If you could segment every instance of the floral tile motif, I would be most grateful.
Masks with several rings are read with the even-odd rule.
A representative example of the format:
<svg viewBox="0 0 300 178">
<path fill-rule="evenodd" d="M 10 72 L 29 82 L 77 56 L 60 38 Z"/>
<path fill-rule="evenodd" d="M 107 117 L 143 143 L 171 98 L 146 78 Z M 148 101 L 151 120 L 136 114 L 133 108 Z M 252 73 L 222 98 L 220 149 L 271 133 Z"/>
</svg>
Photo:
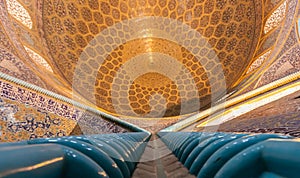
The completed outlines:
<svg viewBox="0 0 300 178">
<path fill-rule="evenodd" d="M 0 96 L 4 98 L 5 98 L 25 104 L 38 109 L 40 110 L 44 110 L 48 112 L 54 113 L 58 115 L 75 121 L 79 120 L 80 117 L 82 113 L 79 109 L 77 109 L 70 105 L 60 102 L 59 102 L 53 98 L 49 97 L 46 96 L 33 91 L 27 90 L 25 88 L 14 85 L 10 83 L 4 81 L 0 81 Z"/>
<path fill-rule="evenodd" d="M 8 142 L 32 139 L 35 138 L 42 138 L 57 137 L 69 135 L 77 124 L 81 127 L 83 134 L 93 134 L 112 133 L 127 132 L 127 130 L 113 123 L 103 119 L 101 116 L 84 110 L 45 95 L 12 83 L 0 79 L 0 142 Z"/>
<path fill-rule="evenodd" d="M 116 133 L 120 133 L 127 132 L 127 130 L 116 125 L 110 122 L 106 121 L 105 121 L 94 114 L 90 112 L 85 112 L 81 117 L 79 121 L 78 120 L 78 124 L 83 134 L 87 135 L 94 134 Z"/>
<path fill-rule="evenodd" d="M 1 129 L 0 142 L 7 142 L 24 140 L 36 138 L 44 138 L 64 136 L 68 135 L 72 130 L 77 123 L 73 120 L 67 119 L 52 113 L 47 112 L 43 110 L 37 109 L 28 105 L 2 97 L 0 100 L 0 125 Z"/>
<path fill-rule="evenodd" d="M 14 54 L 4 46 L 1 45 L 1 41 L 0 43 L 0 72 L 4 73 L 22 80 L 33 84 L 41 87 L 46 88 L 46 86 L 44 82 L 37 76 L 35 74 L 19 57 Z M 0 40 L 2 40 L 1 34 L 0 36 Z"/>
<path fill-rule="evenodd" d="M 296 8 L 299 6 L 298 1 L 294 0 L 289 0 L 287 5 L 286 14 L 285 19 L 281 23 L 280 28 L 271 32 L 264 40 L 262 45 L 257 54 L 261 54 L 269 48 L 273 47 L 269 57 L 265 59 L 259 70 L 258 69 L 255 73 L 251 73 L 251 77 L 245 78 L 243 83 L 249 86 L 239 90 L 243 90 L 239 95 L 255 89 L 272 82 L 277 80 L 283 77 L 288 75 L 299 71 L 299 57 L 298 53 L 299 49 L 299 42 L 297 39 L 297 30 L 295 27 L 295 20 L 294 18 L 295 14 L 300 13 L 300 11 Z M 253 76 L 259 76 L 251 82 L 251 78 Z"/>
</svg>

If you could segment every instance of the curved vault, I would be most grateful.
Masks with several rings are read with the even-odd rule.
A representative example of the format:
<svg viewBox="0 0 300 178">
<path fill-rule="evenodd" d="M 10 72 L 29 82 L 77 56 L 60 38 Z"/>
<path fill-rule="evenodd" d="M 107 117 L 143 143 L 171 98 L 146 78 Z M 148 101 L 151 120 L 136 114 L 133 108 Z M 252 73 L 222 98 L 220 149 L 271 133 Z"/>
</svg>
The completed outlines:
<svg viewBox="0 0 300 178">
<path fill-rule="evenodd" d="M 226 90 L 231 90 L 234 84 L 242 75 L 251 61 L 261 28 L 260 9 L 262 8 L 258 2 L 246 0 L 189 0 L 179 3 L 175 0 L 130 0 L 126 1 L 116 0 L 67 0 L 63 1 L 55 0 L 45 0 L 43 7 L 43 24 L 45 33 L 44 37 L 50 50 L 51 55 L 62 76 L 72 85 L 76 84 L 75 89 L 84 97 L 106 111 L 120 115 L 153 117 L 174 116 L 193 112 L 200 109 L 191 107 L 182 112 L 180 109 L 183 103 L 194 103 L 199 101 L 201 108 L 209 107 L 211 103 L 211 95 L 212 87 L 218 88 L 220 84 L 218 76 L 225 75 Z M 163 38 L 153 37 L 147 35 L 126 41 L 114 48 L 110 49 L 117 40 L 121 40 L 121 36 L 126 37 L 129 33 L 125 25 L 120 27 L 123 34 L 117 34 L 112 38 L 111 45 L 101 49 L 90 43 L 108 28 L 127 20 L 136 19 L 135 23 L 139 23 L 138 19 L 147 16 L 164 18 L 183 23 L 199 33 L 204 41 L 204 45 L 196 44 L 194 48 L 188 49 L 182 44 Z M 154 65 L 158 66 L 162 65 L 158 56 L 154 60 L 152 54 L 160 53 L 160 57 L 167 56 L 180 63 L 185 70 L 175 77 L 177 81 L 158 71 L 152 71 L 138 76 L 131 82 L 130 73 L 136 71 L 142 64 L 138 63 L 131 68 L 127 68 L 127 72 L 123 67 L 127 62 L 141 55 L 140 61 L 148 66 Z M 95 68 L 98 55 L 107 55 L 99 68 Z M 192 78 L 196 92 L 189 85 L 187 78 Z M 79 59 L 89 61 L 82 65 L 78 66 Z M 220 63 L 222 67 L 222 71 L 213 71 Z M 167 30 L 175 34 L 179 31 L 175 28 Z M 78 75 L 85 76 L 84 80 L 76 80 Z M 214 60 L 214 54 L 218 56 L 219 64 Z M 122 99 L 128 102 L 126 106 L 122 106 Z M 191 44 L 194 38 L 186 40 Z M 88 87 L 92 82 L 93 90 Z M 185 34 L 189 33 L 182 31 L 178 33 Z M 85 55 L 88 50 L 90 56 Z M 194 56 L 196 50 L 198 55 Z M 101 44 L 100 40 L 96 41 Z"/>
</svg>

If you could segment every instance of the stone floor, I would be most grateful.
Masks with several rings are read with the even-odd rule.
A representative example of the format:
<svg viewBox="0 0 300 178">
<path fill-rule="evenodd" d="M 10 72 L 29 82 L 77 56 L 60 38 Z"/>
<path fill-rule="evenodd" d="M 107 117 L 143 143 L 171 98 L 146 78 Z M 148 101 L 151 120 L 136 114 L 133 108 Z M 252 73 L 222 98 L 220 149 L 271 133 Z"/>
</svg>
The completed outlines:
<svg viewBox="0 0 300 178">
<path fill-rule="evenodd" d="M 146 178 L 150 177 L 165 178 L 195 178 L 195 176 L 191 175 L 188 171 L 178 160 L 161 140 L 157 138 L 155 139 L 153 138 L 148 144 L 138 164 L 136 169 L 133 174 L 132 178 Z"/>
</svg>

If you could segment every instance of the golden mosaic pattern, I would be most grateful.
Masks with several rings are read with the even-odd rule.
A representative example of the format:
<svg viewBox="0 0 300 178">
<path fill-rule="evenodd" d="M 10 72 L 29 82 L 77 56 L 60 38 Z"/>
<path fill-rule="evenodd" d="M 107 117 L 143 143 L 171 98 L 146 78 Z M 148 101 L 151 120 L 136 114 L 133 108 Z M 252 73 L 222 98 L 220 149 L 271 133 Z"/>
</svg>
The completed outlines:
<svg viewBox="0 0 300 178">
<path fill-rule="evenodd" d="M 76 121 L 71 120 L 58 115 L 43 111 L 37 109 L 8 99 L 1 98 L 0 107 L 1 118 L 0 121 L 0 142 L 13 142 L 22 140 L 26 140 L 34 138 L 40 138 L 59 137 L 68 135 L 76 125 Z"/>
<path fill-rule="evenodd" d="M 288 39 L 284 39 L 289 31 L 291 24 L 287 24 L 288 20 L 294 24 L 293 16 L 297 11 L 299 4 L 297 0 L 250 0 L 198 0 L 138 0 L 4 0 L 0 12 L 0 71 L 55 92 L 71 97 L 75 67 L 81 71 L 85 79 L 76 83 L 78 91 L 83 96 L 93 102 L 91 98 L 95 97 L 97 106 L 107 111 L 128 116 L 149 116 L 153 117 L 172 116 L 176 119 L 163 118 L 159 124 L 153 119 L 154 124 L 149 127 L 149 119 L 133 119 L 129 117 L 120 118 L 131 122 L 135 121 L 144 128 L 156 130 L 176 121 L 177 115 L 184 114 L 180 110 L 183 104 L 190 102 L 192 107 L 185 112 L 192 112 L 199 109 L 192 101 L 200 100 L 202 109 L 210 106 L 212 89 L 218 86 L 218 72 L 214 75 L 204 69 L 216 67 L 216 62 L 211 60 L 214 50 L 217 55 L 223 68 L 228 92 L 235 90 L 242 92 L 250 77 L 259 74 L 260 70 L 255 70 L 263 65 L 267 65 L 277 57 L 276 61 L 258 82 L 254 82 L 246 91 L 265 84 L 299 70 L 299 57 L 298 36 L 291 33 Z M 193 44 L 194 40 L 186 40 L 181 44 L 161 38 L 148 36 L 124 42 L 112 50 L 96 47 L 86 48 L 93 39 L 110 27 L 126 20 L 135 19 L 147 16 L 169 18 L 183 23 L 198 31 L 205 38 L 205 42 L 196 44 L 191 48 L 185 48 L 183 44 Z M 150 59 L 157 53 L 167 55 L 187 69 L 179 75 L 176 81 L 158 72 L 151 72 L 141 75 L 130 82 L 130 75 L 140 69 L 139 65 L 126 70 L 122 67 L 134 59 L 144 57 L 150 66 L 170 66 L 156 62 L 161 59 Z M 108 123 L 102 122 L 95 126 L 94 121 L 103 119 L 87 114 L 85 123 L 80 124 L 81 129 L 89 133 L 100 133 L 104 130 L 110 132 Z M 117 34 L 109 33 L 102 36 L 117 45 L 121 38 L 108 38 L 110 37 L 128 37 L 127 26 L 122 26 Z M 108 54 L 100 68 L 95 67 L 96 60 L 89 60 L 101 54 Z M 75 66 L 84 51 L 89 53 L 87 65 Z M 162 27 L 161 29 L 174 35 L 185 32 L 175 29 L 169 29 Z M 193 85 L 186 83 L 186 78 L 190 78 L 195 82 L 196 92 L 192 89 Z M 201 65 L 192 52 L 198 51 L 201 56 Z M 44 72 L 45 68 L 52 69 L 53 73 Z M 92 90 L 88 87 L 91 82 L 93 86 Z M 276 48 L 281 50 L 278 56 L 273 56 L 279 52 Z M 247 72 L 244 79 L 240 75 Z M 95 82 L 92 75 L 98 77 Z M 262 34 L 254 32 L 262 30 Z M 163 113 L 164 107 L 168 109 Z M 124 101 L 129 105 L 123 105 Z M 268 54 L 270 49 L 274 50 Z M 33 53 L 27 49 L 32 49 Z"/>
<path fill-rule="evenodd" d="M 115 109 L 125 115 L 127 114 L 134 115 L 134 113 L 122 112 L 124 110 L 130 111 L 130 108 L 124 109 L 118 103 L 112 106 L 110 98 L 114 97 L 116 99 L 122 96 L 127 96 L 124 92 L 129 91 L 129 96 L 130 105 L 138 116 L 151 111 L 151 106 L 154 107 L 155 112 L 163 111 L 164 106 L 162 105 L 166 104 L 168 109 L 165 114 L 167 116 L 171 116 L 175 113 L 179 114 L 180 110 L 180 103 L 183 101 L 187 102 L 189 100 L 200 97 L 204 98 L 205 96 L 209 98 L 208 94 L 210 89 L 211 84 L 205 81 L 208 77 L 202 65 L 195 59 L 193 55 L 184 48 L 179 46 L 172 42 L 168 42 L 161 39 L 156 39 L 148 40 L 147 45 L 154 47 L 150 49 L 154 52 L 167 54 L 175 59 L 179 60 L 187 70 L 179 74 L 176 79 L 177 83 L 176 83 L 169 78 L 159 73 L 147 73 L 136 78 L 131 85 L 129 89 L 127 88 L 130 78 L 128 75 L 128 70 L 120 69 L 120 67 L 137 54 L 144 54 L 150 48 L 146 48 L 143 44 L 144 40 L 140 39 L 122 45 L 113 52 L 111 54 L 103 64 L 99 70 L 97 78 L 100 79 L 96 84 L 96 101 L 100 101 L 97 104 L 103 108 L 111 112 L 115 112 Z M 192 84 L 186 83 L 190 72 L 194 80 L 195 84 L 199 90 L 198 97 L 196 92 L 191 90 L 193 88 Z M 165 67 L 156 64 L 156 68 Z M 137 69 L 131 68 L 132 71 L 137 72 Z M 203 51 L 209 51 L 209 49 L 203 48 Z M 112 85 L 114 78 L 116 85 Z M 217 84 L 217 78 L 213 84 Z M 153 113 L 153 115 L 159 115 L 159 113 Z M 107 72 L 112 69 L 114 71 Z M 117 55 L 122 53 L 122 56 Z M 206 104 L 210 101 L 206 101 Z M 184 92 L 179 91 L 184 90 Z"/>
<path fill-rule="evenodd" d="M 271 50 L 268 50 L 268 51 L 257 58 L 251 65 L 247 71 L 247 74 L 251 72 L 260 67 L 263 62 L 264 62 L 266 58 L 268 58 L 271 52 Z"/>
<path fill-rule="evenodd" d="M 39 33 L 43 31 L 37 23 L 37 17 L 39 16 L 38 7 L 38 3 L 42 1 L 28 0 L 19 1 L 15 0 L 8 0 L 1 3 L 0 10 L 0 41 L 1 49 L 1 72 L 49 90 L 70 97 L 69 91 L 65 81 L 63 81 L 56 71 L 52 73 L 52 71 L 56 69 L 49 66 L 53 66 L 53 63 L 50 64 L 51 60 L 51 56 L 47 52 L 47 47 L 43 44 L 43 40 Z M 49 72 L 45 71 L 48 67 Z"/>
<path fill-rule="evenodd" d="M 128 111 L 134 110 L 135 114 L 130 114 L 131 116 L 142 115 L 151 112 L 150 96 L 154 94 L 162 95 L 164 101 L 158 100 L 152 107 L 162 107 L 159 103 L 167 104 L 168 112 L 167 116 L 178 115 L 178 109 L 183 101 L 189 101 L 194 99 L 201 100 L 201 106 L 208 104 L 212 85 L 217 79 L 208 80 L 209 73 L 215 73 L 215 77 L 220 71 L 212 71 L 217 64 L 210 58 L 216 53 L 223 67 L 227 87 L 230 88 L 233 82 L 238 79 L 247 65 L 250 61 L 253 42 L 255 27 L 256 26 L 254 1 L 220 0 L 208 0 L 194 1 L 188 0 L 179 3 L 174 0 L 165 0 L 159 1 L 155 0 L 127 1 L 112 0 L 108 1 L 86 0 L 69 1 L 45 0 L 43 22 L 46 40 L 52 56 L 57 66 L 67 80 L 72 84 L 77 61 L 85 47 L 100 33 L 109 27 L 125 20 L 149 16 L 162 17 L 180 21 L 194 29 L 204 37 L 206 46 L 211 46 L 211 50 L 197 44 L 191 49 L 186 49 L 178 44 L 174 44 L 170 41 L 156 38 L 142 38 L 129 41 L 118 47 L 110 53 L 110 49 L 90 49 L 95 56 L 105 54 L 109 55 L 98 72 L 94 91 L 85 91 L 85 84 L 94 81 L 88 76 L 94 69 L 93 60 L 89 60 L 89 65 L 80 66 L 80 71 L 86 75 L 86 81 L 78 82 L 78 91 L 88 99 L 90 95 L 95 95 L 97 106 L 111 112 L 128 115 Z M 185 94 L 179 95 L 178 86 L 164 78 L 164 85 L 157 87 L 150 87 L 140 82 L 147 80 L 140 78 L 132 83 L 129 94 L 131 107 L 114 108 L 111 96 L 115 91 L 119 97 L 122 90 L 112 90 L 112 82 L 116 73 L 121 73 L 117 71 L 123 63 L 139 55 L 151 52 L 157 52 L 171 56 L 188 68 L 197 86 L 199 96 L 188 97 L 188 88 Z M 189 50 L 197 50 L 201 52 L 204 64 L 197 62 Z M 115 36 L 127 36 L 126 26 L 121 26 L 122 33 Z M 151 78 L 158 74 L 150 74 L 143 77 Z M 169 29 L 175 36 L 178 32 L 174 29 Z M 121 40 L 111 38 L 112 44 L 119 43 L 113 40 Z M 185 42 L 191 44 L 192 40 Z M 124 83 L 127 77 L 124 76 Z M 199 108 L 190 110 L 195 111 Z"/>
<path fill-rule="evenodd" d="M 300 12 L 299 9 L 299 1 L 295 0 L 288 1 L 282 1 L 277 3 L 277 7 L 281 6 L 283 2 L 286 2 L 286 10 L 283 20 L 280 25 L 276 27 L 267 34 L 262 34 L 261 44 L 257 51 L 257 57 L 269 50 L 272 50 L 268 58 L 265 59 L 260 68 L 253 73 L 249 73 L 244 79 L 244 81 L 240 81 L 238 95 L 245 93 L 280 79 L 296 72 L 299 71 L 299 52 L 297 52 L 299 43 L 297 39 L 297 35 L 295 25 L 295 15 Z M 270 12 L 271 15 L 277 8 L 273 6 L 273 12 Z"/>
<path fill-rule="evenodd" d="M 112 122 L 108 121 L 105 117 L 98 114 L 75 106 L 69 103 L 64 102 L 58 98 L 54 98 L 44 94 L 44 92 L 32 90 L 8 81 L 0 79 L 0 142 L 9 142 L 39 138 L 59 137 L 69 135 L 76 126 L 80 127 L 81 132 L 85 134 L 97 134 L 112 133 L 127 132 L 128 130 Z"/>
</svg>

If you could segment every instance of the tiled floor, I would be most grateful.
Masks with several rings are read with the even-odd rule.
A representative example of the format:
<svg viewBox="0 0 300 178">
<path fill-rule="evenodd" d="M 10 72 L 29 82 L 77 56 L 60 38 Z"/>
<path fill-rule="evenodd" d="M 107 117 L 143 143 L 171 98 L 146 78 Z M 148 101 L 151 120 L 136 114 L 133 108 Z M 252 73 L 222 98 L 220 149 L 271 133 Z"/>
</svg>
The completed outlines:
<svg viewBox="0 0 300 178">
<path fill-rule="evenodd" d="M 138 164 L 136 169 L 132 177 L 135 178 L 157 177 L 158 178 L 191 178 L 196 177 L 188 173 L 188 169 L 184 167 L 172 153 L 160 139 L 153 139 L 153 140 L 149 142 L 140 160 L 140 163 Z"/>
</svg>

